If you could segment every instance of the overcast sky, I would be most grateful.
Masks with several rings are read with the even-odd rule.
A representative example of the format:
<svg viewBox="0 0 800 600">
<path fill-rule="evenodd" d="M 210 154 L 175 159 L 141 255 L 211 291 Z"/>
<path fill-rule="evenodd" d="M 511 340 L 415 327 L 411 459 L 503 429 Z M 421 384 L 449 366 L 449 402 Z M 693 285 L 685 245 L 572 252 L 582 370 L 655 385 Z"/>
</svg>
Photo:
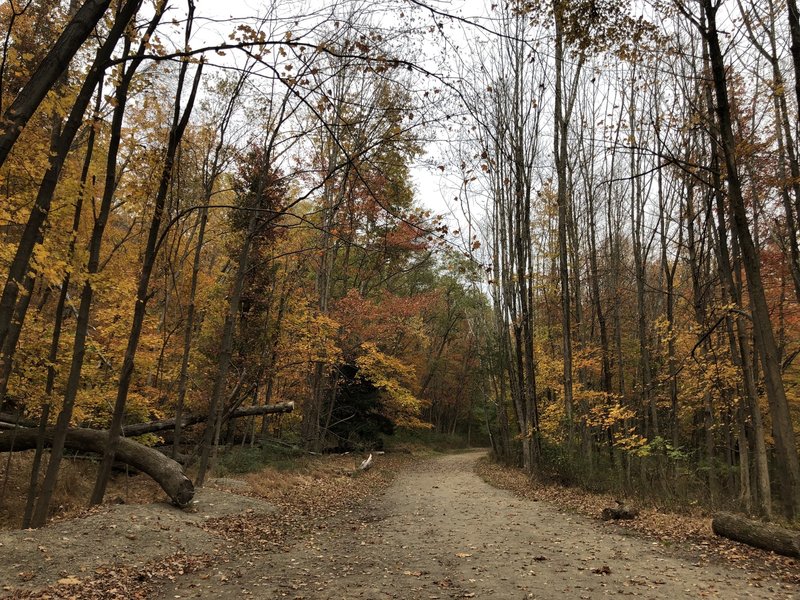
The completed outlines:
<svg viewBox="0 0 800 600">
<path fill-rule="evenodd" d="M 376 16 L 386 27 L 391 27 L 392 21 L 398 19 L 399 12 L 416 10 L 419 24 L 438 22 L 444 24 L 441 32 L 422 38 L 423 52 L 419 55 L 402 57 L 419 63 L 428 70 L 440 73 L 448 69 L 447 62 L 452 59 L 465 60 L 457 54 L 464 51 L 465 30 L 468 26 L 457 21 L 439 17 L 414 5 L 411 1 L 391 0 L 391 8 Z M 197 47 L 229 42 L 229 34 L 239 24 L 253 21 L 256 17 L 265 15 L 270 2 L 256 0 L 196 0 L 196 23 L 192 38 L 192 47 Z M 428 153 L 411 169 L 419 203 L 439 214 L 452 214 L 454 190 L 446 177 L 437 167 L 441 162 L 442 149 L 436 143 L 428 144 Z M 329 20 L 332 11 L 346 11 L 348 2 L 343 2 L 337 7 L 335 3 L 316 0 L 280 0 L 276 7 L 281 17 L 306 16 L 306 22 Z M 445 2 L 434 0 L 427 3 L 436 10 L 472 20 L 486 14 L 483 0 L 468 0 L 457 2 Z M 213 61 L 241 63 L 244 57 L 233 52 L 225 57 L 212 56 Z M 174 16 L 179 20 L 187 14 L 182 0 L 173 0 Z M 384 5 L 362 0 L 362 6 L 373 10 Z M 436 135 L 432 129 L 427 133 Z"/>
</svg>

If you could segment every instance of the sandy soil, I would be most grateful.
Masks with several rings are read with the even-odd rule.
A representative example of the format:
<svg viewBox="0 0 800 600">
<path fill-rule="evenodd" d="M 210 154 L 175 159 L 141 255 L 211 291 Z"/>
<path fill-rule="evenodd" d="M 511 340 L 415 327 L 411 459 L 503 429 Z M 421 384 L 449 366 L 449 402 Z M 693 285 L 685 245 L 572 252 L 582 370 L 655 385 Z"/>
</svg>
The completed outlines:
<svg viewBox="0 0 800 600">
<path fill-rule="evenodd" d="M 226 491 L 246 485 L 239 481 L 218 480 L 198 492 L 192 509 L 182 510 L 167 503 L 119 505 L 104 505 L 82 518 L 64 520 L 39 530 L 20 530 L 0 533 L 0 595 L 16 596 L 24 592 L 92 575 L 102 569 L 118 567 L 146 568 L 149 563 L 171 557 L 177 553 L 200 554 L 212 550 L 220 541 L 202 527 L 204 522 L 234 514 L 249 513 L 254 517 L 274 513 L 275 507 L 266 502 Z M 64 597 L 74 595 L 65 585 Z"/>
<path fill-rule="evenodd" d="M 239 550 L 213 566 L 211 570 L 182 576 L 159 590 L 158 598 L 193 598 L 389 599 L 497 598 L 587 599 L 608 596 L 633 596 L 641 598 L 799 598 L 798 587 L 749 577 L 747 572 L 720 565 L 710 566 L 640 537 L 626 536 L 615 526 L 572 514 L 548 503 L 517 499 L 509 493 L 489 486 L 472 471 L 481 453 L 472 452 L 427 460 L 400 474 L 382 495 L 297 538 L 284 552 Z"/>
</svg>

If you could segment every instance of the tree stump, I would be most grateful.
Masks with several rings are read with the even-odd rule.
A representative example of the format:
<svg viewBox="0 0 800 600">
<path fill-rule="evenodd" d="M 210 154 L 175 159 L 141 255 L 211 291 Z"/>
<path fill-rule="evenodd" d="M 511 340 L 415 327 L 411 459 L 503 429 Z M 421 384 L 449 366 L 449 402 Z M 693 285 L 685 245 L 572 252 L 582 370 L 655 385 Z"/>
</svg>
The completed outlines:
<svg viewBox="0 0 800 600">
<path fill-rule="evenodd" d="M 617 500 L 617 507 L 603 509 L 601 515 L 604 520 L 630 520 L 636 518 L 639 513 L 638 509 L 634 508 L 623 501 Z"/>
</svg>

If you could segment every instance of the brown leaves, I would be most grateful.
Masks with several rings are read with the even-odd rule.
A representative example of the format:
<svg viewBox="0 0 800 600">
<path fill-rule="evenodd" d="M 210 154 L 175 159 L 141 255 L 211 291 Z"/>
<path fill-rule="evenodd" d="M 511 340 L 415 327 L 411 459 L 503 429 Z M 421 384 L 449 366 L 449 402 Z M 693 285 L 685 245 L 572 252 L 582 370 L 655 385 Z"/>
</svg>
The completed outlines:
<svg viewBox="0 0 800 600">
<path fill-rule="evenodd" d="M 280 508 L 276 514 L 256 517 L 247 513 L 222 517 L 205 521 L 203 528 L 220 536 L 233 548 L 283 548 L 299 535 L 327 527 L 327 522 L 335 515 L 354 506 L 388 486 L 392 478 L 391 474 L 411 458 L 407 456 L 397 457 L 383 455 L 374 468 L 355 477 L 348 476 L 354 467 L 352 456 L 327 456 L 310 459 L 305 467 L 294 472 L 274 472 L 271 468 L 248 476 L 248 482 L 254 491 L 248 495 L 264 499 Z"/>
<path fill-rule="evenodd" d="M 61 598 L 66 597 L 90 600 L 137 600 L 152 597 L 164 581 L 172 581 L 179 575 L 196 571 L 207 567 L 213 562 L 213 558 L 207 555 L 191 556 L 181 552 L 170 557 L 157 559 L 142 567 L 119 566 L 98 568 L 92 575 L 82 578 L 67 575 L 58 580 L 56 584 L 40 590 L 16 591 L 14 598 Z"/>
<path fill-rule="evenodd" d="M 117 565 L 100 567 L 93 571 L 74 573 L 62 570 L 55 584 L 43 589 L 33 590 L 15 589 L 17 585 L 34 579 L 36 572 L 22 571 L 17 574 L 18 579 L 0 590 L 17 598 L 55 598 L 72 597 L 91 600 L 108 599 L 142 599 L 152 597 L 168 583 L 183 575 L 204 570 L 215 564 L 226 561 L 228 556 L 251 550 L 281 550 L 300 535 L 326 528 L 331 518 L 363 501 L 389 484 L 393 473 L 412 458 L 383 456 L 373 469 L 354 478 L 346 475 L 353 469 L 353 457 L 324 456 L 311 459 L 292 472 L 267 470 L 247 476 L 253 490 L 248 495 L 264 498 L 282 508 L 277 515 L 255 515 L 252 510 L 227 517 L 205 520 L 201 526 L 219 537 L 224 544 L 211 555 L 208 547 L 187 546 L 186 551 L 153 560 L 142 566 Z M 206 571 L 197 575 L 201 579 L 229 576 Z M 45 553 L 47 548 L 40 545 L 39 552 Z"/>
<path fill-rule="evenodd" d="M 753 548 L 715 536 L 711 530 L 709 517 L 703 515 L 673 513 L 652 507 L 642 509 L 639 519 L 622 523 L 616 522 L 608 527 L 623 527 L 666 545 L 689 550 L 703 562 L 713 559 L 722 560 L 758 574 L 753 578 L 773 576 L 787 583 L 800 584 L 800 572 L 797 561 Z M 603 508 L 615 502 L 611 495 L 588 492 L 575 487 L 565 488 L 557 485 L 531 481 L 521 470 L 501 466 L 482 459 L 475 468 L 478 475 L 495 487 L 511 491 L 516 495 L 534 501 L 546 501 L 593 518 L 600 518 Z M 610 569 L 605 565 L 592 571 L 600 575 L 610 575 Z M 533 560 L 545 560 L 545 557 L 538 557 Z"/>
</svg>

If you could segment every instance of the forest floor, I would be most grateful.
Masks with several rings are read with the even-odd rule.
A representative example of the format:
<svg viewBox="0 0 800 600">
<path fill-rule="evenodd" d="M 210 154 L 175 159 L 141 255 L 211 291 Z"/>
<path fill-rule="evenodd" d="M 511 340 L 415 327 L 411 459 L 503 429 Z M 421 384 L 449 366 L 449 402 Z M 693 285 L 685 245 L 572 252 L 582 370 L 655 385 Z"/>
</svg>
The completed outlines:
<svg viewBox="0 0 800 600">
<path fill-rule="evenodd" d="M 106 506 L 40 530 L 0 533 L 0 592 L 14 598 L 270 598 L 309 599 L 587 598 L 624 595 L 645 598 L 800 598 L 797 562 L 714 538 L 707 525 L 692 526 L 693 518 L 667 515 L 662 518 L 644 513 L 638 521 L 656 520 L 651 529 L 600 521 L 594 514 L 596 502 L 574 492 L 541 487 L 538 498 L 523 475 L 479 460 L 486 452 L 474 451 L 417 459 L 407 456 L 380 455 L 373 470 L 351 476 L 354 458 L 329 458 L 304 475 L 254 474 L 237 479 L 221 479 L 199 492 L 195 512 L 180 511 L 163 504 Z"/>
</svg>

